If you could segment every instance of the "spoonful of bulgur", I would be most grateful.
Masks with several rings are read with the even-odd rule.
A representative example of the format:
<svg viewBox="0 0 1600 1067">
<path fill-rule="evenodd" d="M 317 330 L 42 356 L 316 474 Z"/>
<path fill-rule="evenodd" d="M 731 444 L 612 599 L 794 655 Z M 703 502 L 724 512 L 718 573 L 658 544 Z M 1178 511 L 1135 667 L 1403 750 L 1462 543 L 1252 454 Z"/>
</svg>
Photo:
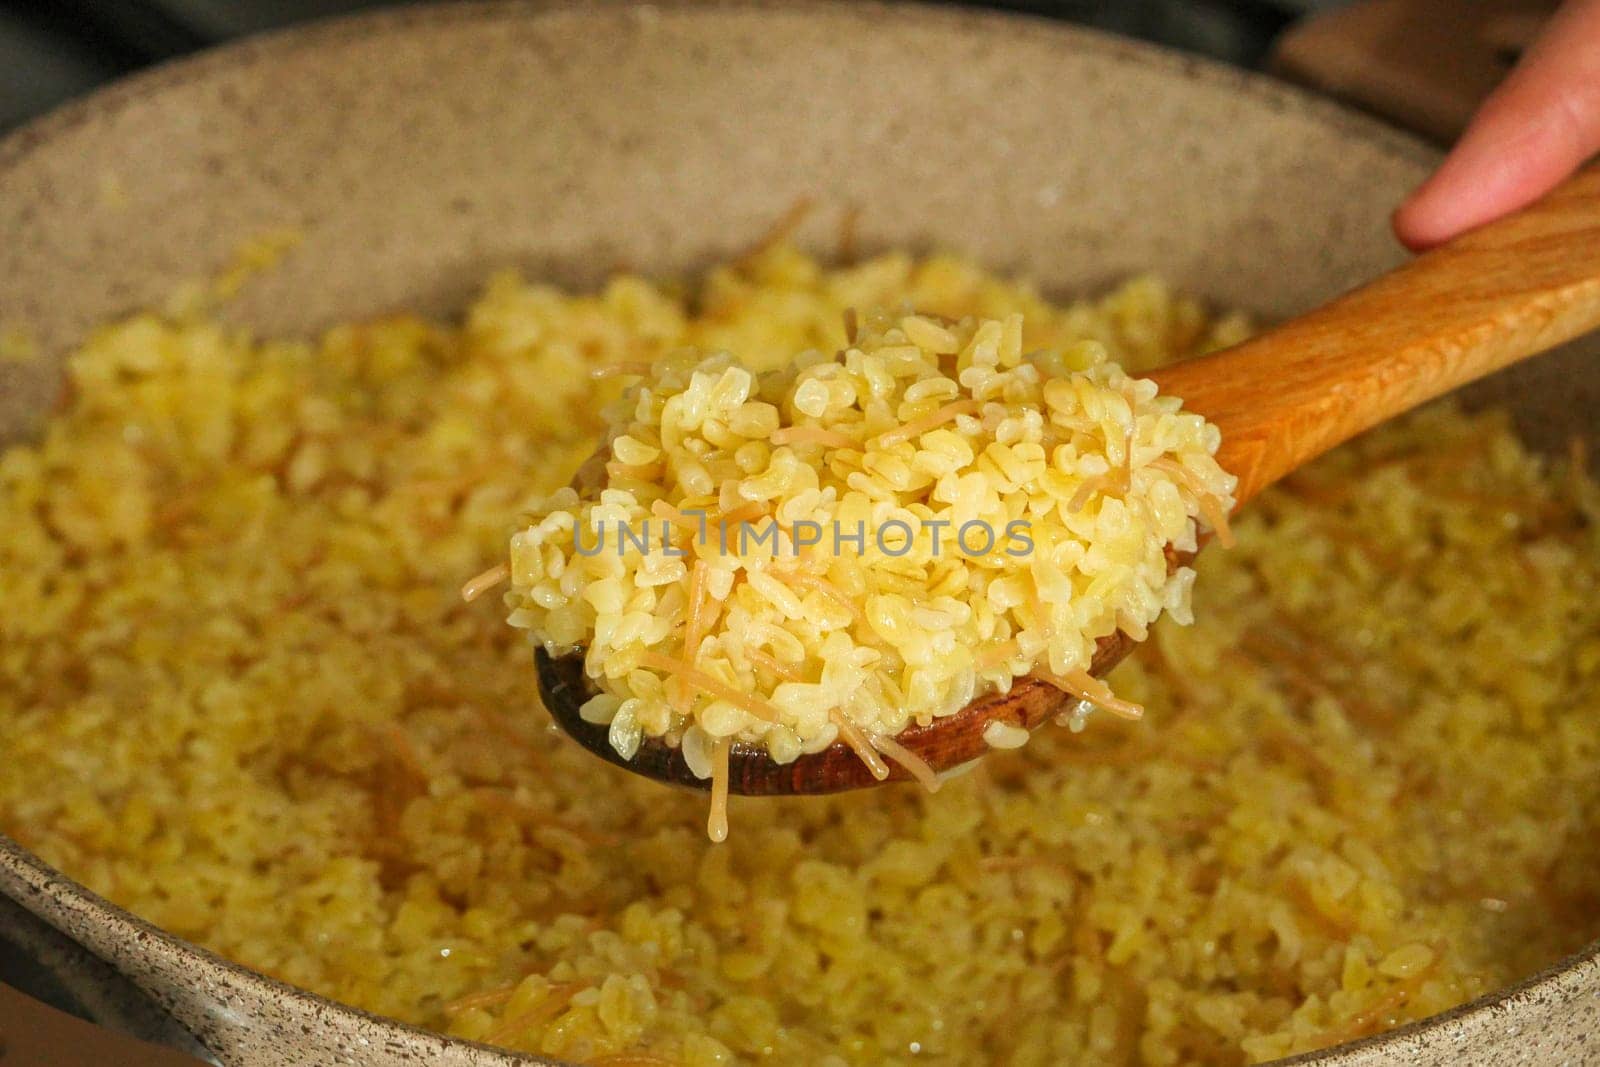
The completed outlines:
<svg viewBox="0 0 1600 1067">
<path fill-rule="evenodd" d="M 726 796 L 825 793 L 908 777 L 936 789 L 940 776 L 997 748 L 1018 747 L 1047 718 L 1141 714 L 1101 680 L 1163 614 L 1190 623 L 1191 559 L 1209 537 L 1227 545 L 1229 512 L 1298 466 L 1366 429 L 1458 386 L 1600 325 L 1600 172 L 1586 172 L 1524 212 L 1473 232 L 1301 317 L 1240 345 L 1135 379 L 1107 360 L 1097 346 L 1026 352 L 1020 316 L 952 322 L 910 312 L 850 317 L 843 351 L 802 353 L 787 369 L 757 376 L 727 355 L 685 351 L 656 361 L 609 414 L 609 438 L 572 484 L 547 500 L 511 538 L 509 560 L 463 590 L 470 597 L 509 578 L 510 622 L 534 638 L 542 696 L 561 728 L 602 758 L 654 779 L 712 790 L 711 837 L 726 836 Z"/>
</svg>

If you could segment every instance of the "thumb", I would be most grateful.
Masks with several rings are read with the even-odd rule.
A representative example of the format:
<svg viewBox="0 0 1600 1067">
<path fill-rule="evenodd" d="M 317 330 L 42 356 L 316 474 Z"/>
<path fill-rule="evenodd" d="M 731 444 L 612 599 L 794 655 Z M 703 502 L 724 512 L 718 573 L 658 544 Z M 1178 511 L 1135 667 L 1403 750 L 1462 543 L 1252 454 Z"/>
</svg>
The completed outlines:
<svg viewBox="0 0 1600 1067">
<path fill-rule="evenodd" d="M 1566 178 L 1600 148 L 1600 0 L 1572 0 L 1560 10 L 1506 81 L 1487 99 L 1441 167 L 1396 210 L 1392 223 L 1399 239 L 1415 251 L 1439 244 L 1462 232 L 1525 206 Z"/>
</svg>

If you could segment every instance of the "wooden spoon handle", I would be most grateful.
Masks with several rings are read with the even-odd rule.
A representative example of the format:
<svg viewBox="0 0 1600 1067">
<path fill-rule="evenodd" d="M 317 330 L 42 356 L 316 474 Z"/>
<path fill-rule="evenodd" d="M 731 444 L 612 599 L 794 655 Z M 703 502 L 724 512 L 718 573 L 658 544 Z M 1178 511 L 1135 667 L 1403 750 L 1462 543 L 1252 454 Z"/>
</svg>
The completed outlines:
<svg viewBox="0 0 1600 1067">
<path fill-rule="evenodd" d="M 1216 459 L 1240 480 L 1236 495 L 1240 503 L 1309 460 L 1373 426 L 1466 383 L 1600 326 L 1600 166 L 1583 171 L 1525 210 L 1474 230 L 1315 310 L 1233 348 L 1159 370 L 1151 375 L 1161 387 L 1219 426 L 1223 440 Z"/>
</svg>

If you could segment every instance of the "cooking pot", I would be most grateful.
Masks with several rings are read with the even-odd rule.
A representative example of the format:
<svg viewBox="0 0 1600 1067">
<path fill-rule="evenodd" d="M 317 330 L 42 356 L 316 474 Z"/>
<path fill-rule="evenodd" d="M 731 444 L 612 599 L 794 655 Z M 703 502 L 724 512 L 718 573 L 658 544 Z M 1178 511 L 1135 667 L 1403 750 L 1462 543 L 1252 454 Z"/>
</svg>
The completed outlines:
<svg viewBox="0 0 1600 1067">
<path fill-rule="evenodd" d="M 1182 288 L 1271 317 L 1290 315 L 1386 268 L 1403 255 L 1387 231 L 1387 212 L 1436 160 L 1432 150 L 1390 129 L 1270 80 L 1138 44 L 1035 20 L 938 8 L 847 4 L 665 5 L 456 4 L 355 17 L 245 42 L 137 76 L 30 125 L 0 144 L 0 329 L 24 328 L 43 358 L 0 365 L 0 442 L 33 434 L 61 386 L 61 354 L 99 320 L 165 299 L 180 281 L 220 270 L 244 241 L 276 227 L 298 229 L 303 243 L 223 310 L 265 334 L 294 334 L 399 307 L 456 312 L 491 269 L 507 266 L 572 285 L 592 284 L 621 263 L 646 271 L 688 270 L 737 253 L 803 196 L 815 204 L 800 243 L 830 250 L 841 214 L 855 212 L 858 247 L 950 247 L 1057 292 L 1092 289 L 1153 265 Z M 128 975 L 231 1065 L 343 1064 L 472 1067 L 543 1062 L 380 1019 L 264 977 L 139 921 L 0 836 L 0 890 Z M 1513 989 L 1392 1033 L 1296 1061 L 1323 1064 L 1559 1064 L 1600 1057 L 1600 958 L 1593 947 Z M 1600 384 L 1592 343 L 1517 367 L 1472 392 L 1512 407 L 1528 440 L 1542 447 L 1592 425 Z"/>
</svg>

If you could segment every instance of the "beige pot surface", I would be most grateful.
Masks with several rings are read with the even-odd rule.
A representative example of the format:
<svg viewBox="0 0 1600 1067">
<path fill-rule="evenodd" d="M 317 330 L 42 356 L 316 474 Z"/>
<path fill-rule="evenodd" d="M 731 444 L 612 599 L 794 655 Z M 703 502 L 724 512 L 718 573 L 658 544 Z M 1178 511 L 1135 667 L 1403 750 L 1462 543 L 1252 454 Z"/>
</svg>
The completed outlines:
<svg viewBox="0 0 1600 1067">
<path fill-rule="evenodd" d="M 593 281 L 621 262 L 649 271 L 694 267 L 741 249 L 802 195 L 817 203 L 802 241 L 830 249 L 841 212 L 859 209 L 861 246 L 951 247 L 1060 291 L 1092 288 L 1152 265 L 1189 290 L 1274 317 L 1290 314 L 1378 272 L 1401 257 L 1386 227 L 1388 210 L 1429 167 L 1433 154 L 1402 135 L 1266 80 L 1123 41 L 1034 21 L 930 7 L 459 4 L 324 24 L 224 49 L 131 79 L 0 142 L 0 329 L 24 327 L 50 358 L 0 368 L 0 441 L 29 434 L 59 388 L 59 352 L 99 319 L 165 298 L 179 281 L 217 271 L 244 241 L 274 227 L 298 227 L 305 240 L 275 271 L 255 281 L 227 313 L 268 332 L 298 332 L 395 307 L 455 311 L 491 269 L 508 265 L 567 282 Z M 0 889 L 115 963 L 173 1011 L 229 1064 L 485 1065 L 540 1062 L 415 1030 L 314 997 L 225 962 L 112 908 L 0 836 Z M 1578 1064 L 1600 1059 L 1600 964 L 1593 949 L 1510 993 L 1308 1062 L 1347 1064 Z M 1593 344 L 1525 365 L 1478 390 L 1513 405 L 1530 440 L 1551 442 L 1593 422 L 1600 391 Z"/>
</svg>

